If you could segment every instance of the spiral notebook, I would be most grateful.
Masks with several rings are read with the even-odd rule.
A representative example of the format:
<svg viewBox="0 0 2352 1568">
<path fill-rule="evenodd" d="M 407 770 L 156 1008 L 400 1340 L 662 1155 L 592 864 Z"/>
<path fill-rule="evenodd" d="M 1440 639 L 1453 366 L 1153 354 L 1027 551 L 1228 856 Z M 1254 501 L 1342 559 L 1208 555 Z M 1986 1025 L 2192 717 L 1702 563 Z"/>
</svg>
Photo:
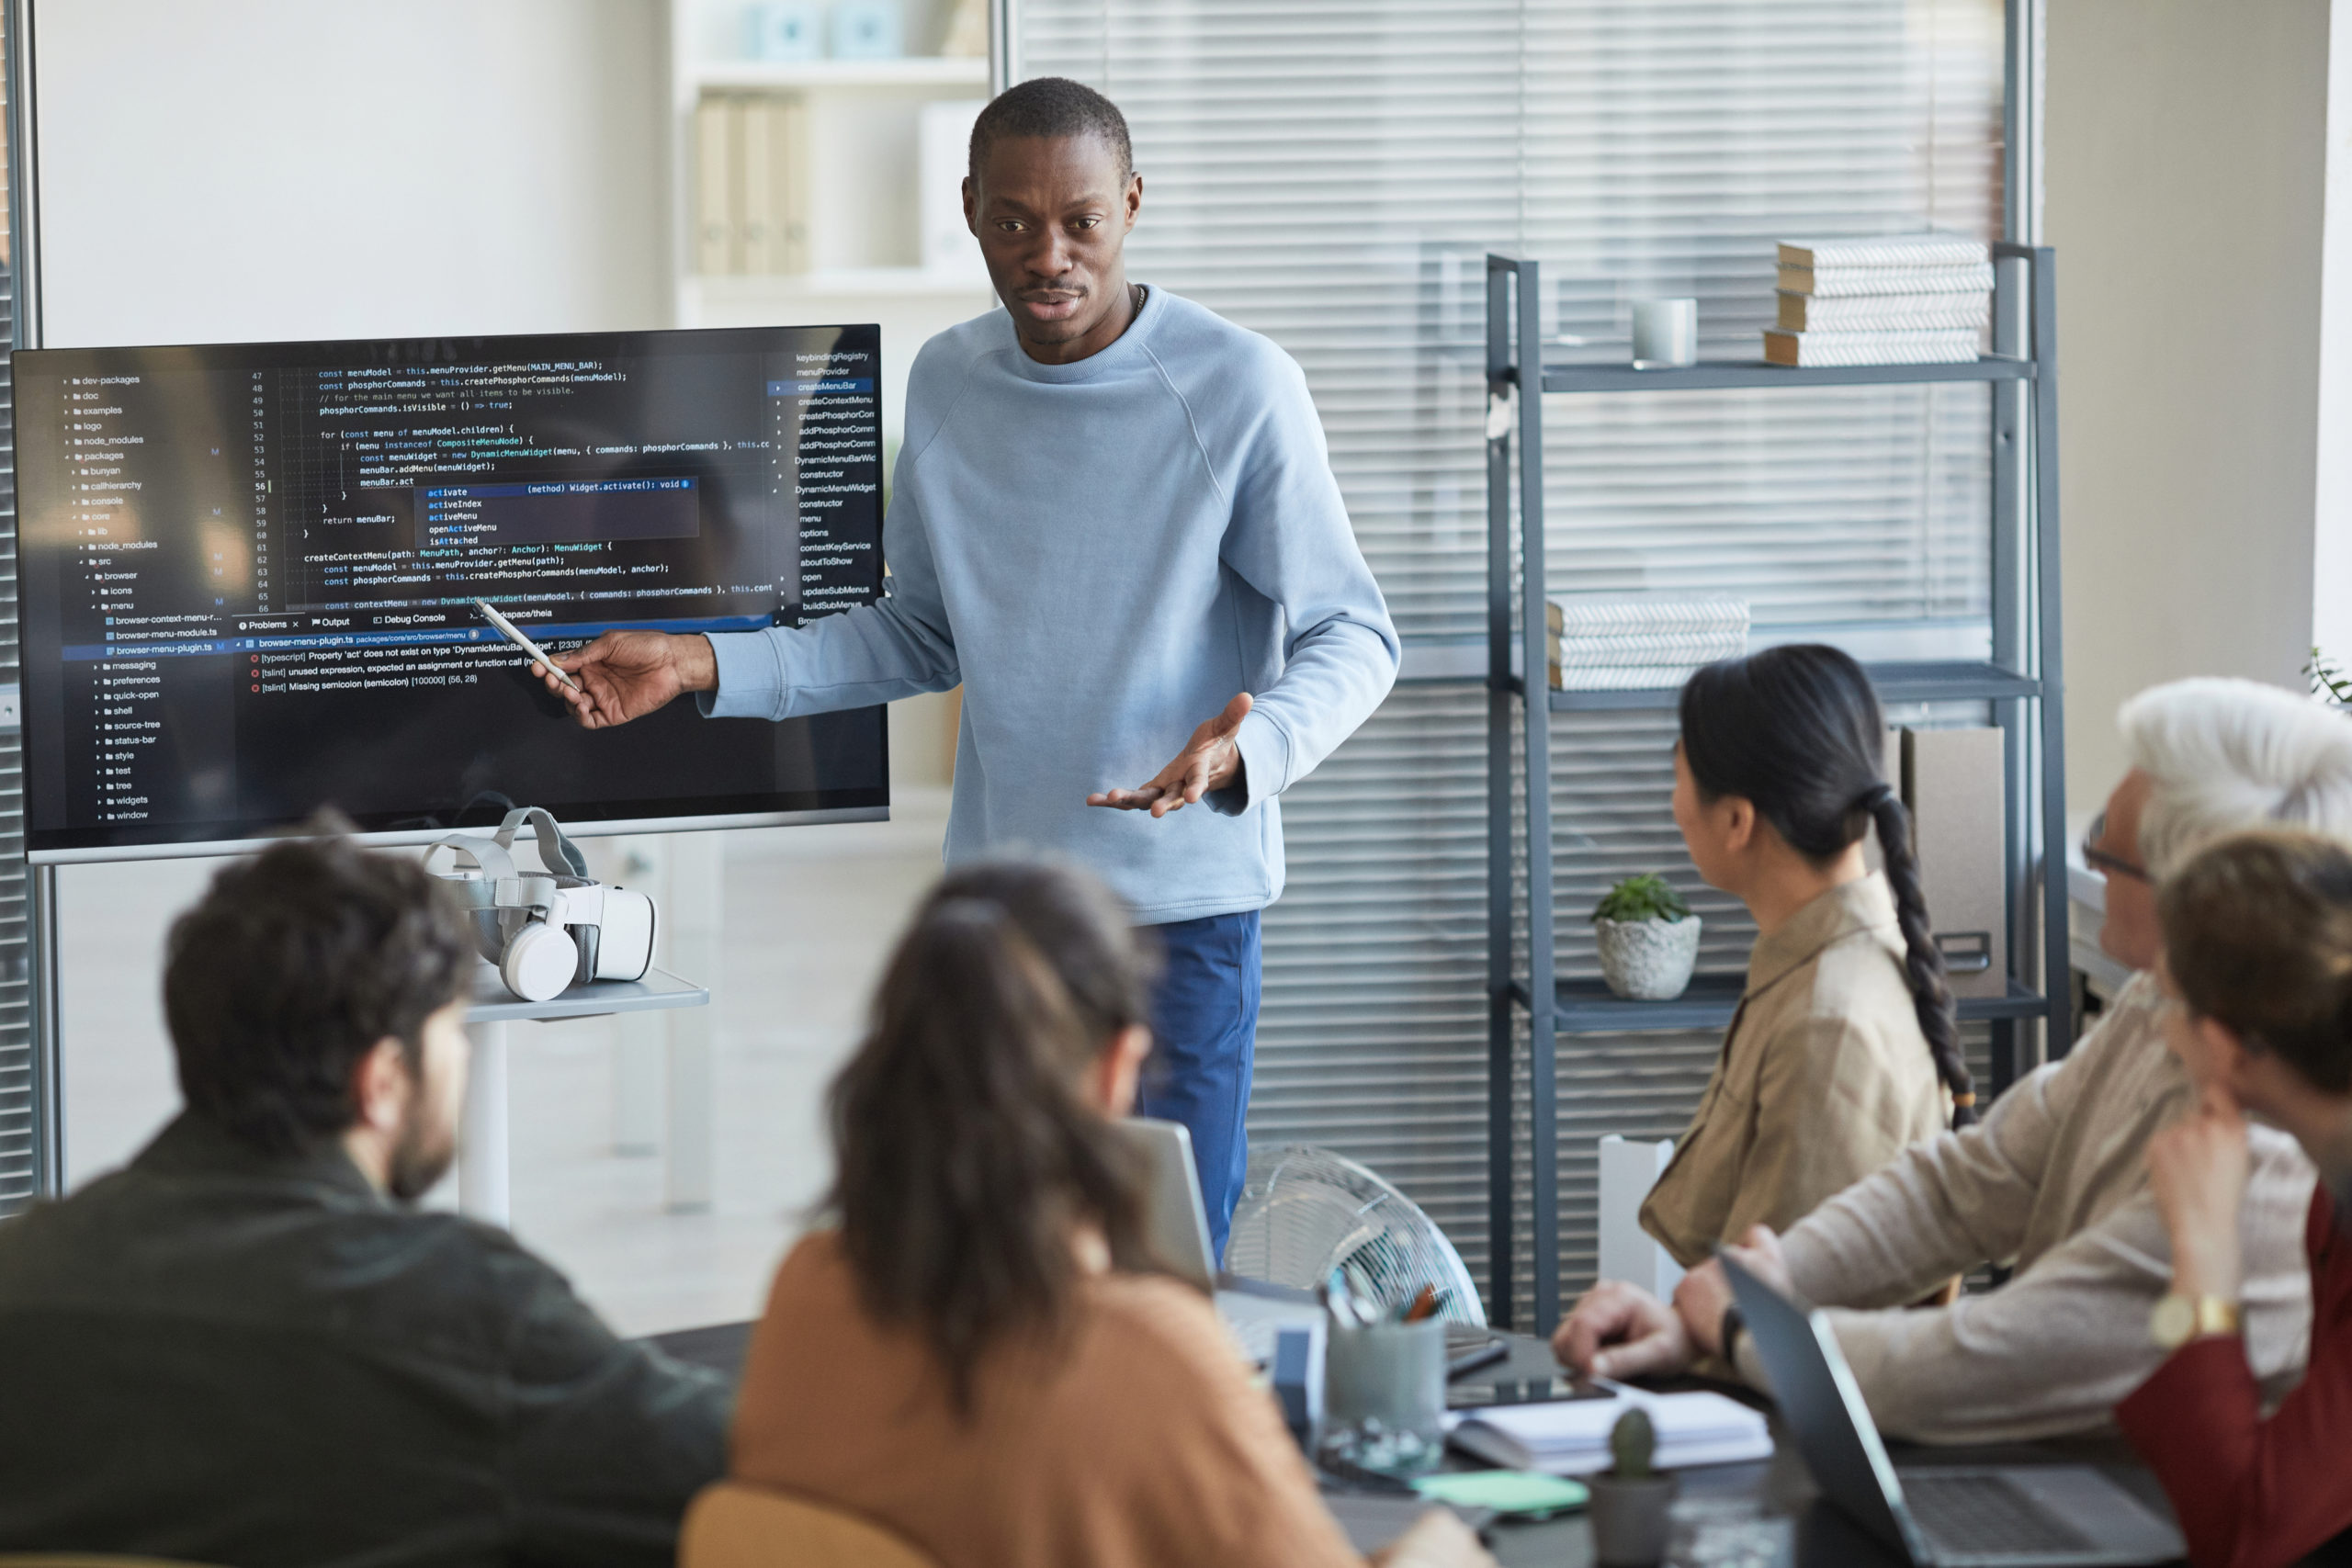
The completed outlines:
<svg viewBox="0 0 2352 1568">
<path fill-rule="evenodd" d="M 1609 1441 L 1618 1417 L 1636 1406 L 1648 1413 L 1656 1436 L 1655 1468 L 1668 1470 L 1770 1459 L 1773 1448 L 1766 1418 L 1758 1411 L 1712 1391 L 1657 1394 L 1619 1387 L 1615 1398 L 1496 1406 L 1467 1412 L 1450 1435 L 1454 1447 L 1507 1468 L 1563 1475 L 1587 1475 L 1609 1469 L 1614 1461 Z"/>
</svg>

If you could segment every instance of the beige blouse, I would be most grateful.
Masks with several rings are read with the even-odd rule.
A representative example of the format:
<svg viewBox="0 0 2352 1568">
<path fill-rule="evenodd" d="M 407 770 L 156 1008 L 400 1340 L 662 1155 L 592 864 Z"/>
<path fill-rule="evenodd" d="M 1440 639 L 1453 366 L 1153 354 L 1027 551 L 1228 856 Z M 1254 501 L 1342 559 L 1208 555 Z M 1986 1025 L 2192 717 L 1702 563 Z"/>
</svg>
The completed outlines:
<svg viewBox="0 0 2352 1568">
<path fill-rule="evenodd" d="M 1949 1100 L 1920 1029 L 1903 968 L 1905 949 L 1893 897 L 1882 873 L 1826 890 L 1754 946 L 1744 996 L 1697 1111 L 1640 1213 L 1641 1224 L 1686 1269 L 1703 1262 L 1718 1242 L 1736 1241 L 1756 1223 L 1782 1232 L 1826 1199 L 1883 1167 L 1907 1145 L 1935 1136 L 1947 1127 Z"/>
<path fill-rule="evenodd" d="M 973 1418 L 956 1416 L 936 1359 L 910 1334 L 879 1328 L 865 1315 L 833 1232 L 805 1238 L 782 1265 L 748 1352 L 732 1436 L 730 1474 L 855 1512 L 916 1543 L 947 1568 L 1156 1568 L 1210 1563 L 1245 1568 L 1362 1568 L 1266 1392 L 1256 1388 L 1207 1298 L 1170 1279 L 1105 1273 L 1086 1282 L 1069 1339 L 1057 1350 L 1008 1346 L 988 1355 L 978 1371 Z"/>
</svg>

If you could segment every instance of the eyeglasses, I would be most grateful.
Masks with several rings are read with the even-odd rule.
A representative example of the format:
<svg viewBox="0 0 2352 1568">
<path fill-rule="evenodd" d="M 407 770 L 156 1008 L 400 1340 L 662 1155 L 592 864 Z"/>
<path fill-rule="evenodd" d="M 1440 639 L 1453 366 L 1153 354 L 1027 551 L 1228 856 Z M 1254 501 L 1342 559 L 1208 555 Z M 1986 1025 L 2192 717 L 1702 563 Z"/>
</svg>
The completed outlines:
<svg viewBox="0 0 2352 1568">
<path fill-rule="evenodd" d="M 2105 836 L 2106 818 L 2103 811 L 2092 819 L 2080 846 L 2080 852 L 2087 866 L 2106 874 L 2123 875 L 2145 884 L 2153 881 L 2145 867 L 2096 847 Z"/>
</svg>

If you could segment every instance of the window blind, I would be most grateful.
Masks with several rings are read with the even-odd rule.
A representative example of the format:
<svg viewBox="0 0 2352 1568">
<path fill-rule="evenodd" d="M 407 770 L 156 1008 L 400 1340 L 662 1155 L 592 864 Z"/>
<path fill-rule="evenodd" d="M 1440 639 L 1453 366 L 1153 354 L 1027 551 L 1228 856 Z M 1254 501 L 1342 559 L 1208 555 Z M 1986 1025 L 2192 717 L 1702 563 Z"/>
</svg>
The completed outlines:
<svg viewBox="0 0 2352 1568">
<path fill-rule="evenodd" d="M 20 731 L 16 718 L 19 684 L 12 379 L 7 361 L 0 357 L 0 694 L 5 694 L 7 716 L 0 721 L 0 1218 L 14 1213 L 31 1201 L 44 1158 L 31 1015 L 28 894 L 24 842 Z M 0 220 L 13 210 L 8 195 L 21 187 L 15 122 L 6 99 L 14 83 L 0 81 Z M 0 233 L 0 341 L 12 347 L 23 344 L 17 328 L 17 286 L 11 234 Z M 14 28 L 18 13 L 12 7 L 5 25 Z M 9 38 L 8 57 L 22 40 Z"/>
<path fill-rule="evenodd" d="M 40 1156 L 29 995 L 28 892 L 25 859 L 20 732 L 13 717 L 0 727 L 0 1217 L 12 1213 L 28 1203 L 35 1191 Z M 6 362 L 0 359 L 0 689 L 13 710 L 19 687 L 12 382 Z M 15 276 L 13 267 L 0 259 L 0 341 L 15 343 Z"/>
<path fill-rule="evenodd" d="M 1306 368 L 1358 536 L 1408 643 L 1407 681 L 1361 732 L 1285 799 L 1290 889 L 1270 911 L 1252 1139 L 1323 1143 L 1379 1168 L 1432 1212 L 1482 1278 L 1487 1265 L 1486 702 L 1474 679 L 1484 669 L 1484 254 L 1502 250 L 1544 263 L 1541 327 L 1556 357 L 1625 358 L 1633 299 L 1695 295 L 1705 354 L 1756 358 L 1773 304 L 1772 243 L 1785 237 L 1943 227 L 1990 236 L 1998 224 L 2003 16 L 1997 0 L 1012 0 L 1012 78 L 1067 74 L 1104 90 L 1128 116 L 1146 193 L 1129 269 L 1278 341 Z M 1758 643 L 1823 637 L 1872 658 L 1981 655 L 1989 645 L 1985 391 L 1959 387 L 1559 398 L 1546 407 L 1550 590 L 1722 590 L 1751 601 Z M 1566 973 L 1597 973 L 1583 914 L 1609 880 L 1652 868 L 1699 892 L 1668 817 L 1670 718 L 1624 714 L 1554 721 L 1558 959 Z M 1718 1043 L 1712 1037 L 1648 1034 L 1559 1043 L 1563 1292 L 1588 1282 L 1594 1251 L 1592 1142 L 1605 1132 L 1671 1136 L 1697 1101 Z M 1736 904 L 1704 893 L 1706 968 L 1738 971 L 1753 932 Z"/>
</svg>

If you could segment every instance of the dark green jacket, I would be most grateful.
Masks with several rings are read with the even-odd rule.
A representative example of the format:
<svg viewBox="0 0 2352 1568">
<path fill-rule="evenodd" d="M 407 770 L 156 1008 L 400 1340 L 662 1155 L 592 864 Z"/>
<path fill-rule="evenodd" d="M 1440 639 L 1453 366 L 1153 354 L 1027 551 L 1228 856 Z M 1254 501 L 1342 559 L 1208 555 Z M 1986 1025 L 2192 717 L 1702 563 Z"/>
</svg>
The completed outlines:
<svg viewBox="0 0 2352 1568">
<path fill-rule="evenodd" d="M 294 1160 L 264 1157 L 195 1114 L 182 1114 L 125 1168 L 0 1226 L 0 1551 L 82 1550 L 140 1553 L 240 1567 L 511 1563 L 670 1564 L 683 1506 L 723 1468 L 729 1397 L 720 1381 L 615 1337 L 556 1272 L 501 1231 L 458 1216 L 396 1207 L 371 1188 L 336 1144 Z"/>
</svg>

